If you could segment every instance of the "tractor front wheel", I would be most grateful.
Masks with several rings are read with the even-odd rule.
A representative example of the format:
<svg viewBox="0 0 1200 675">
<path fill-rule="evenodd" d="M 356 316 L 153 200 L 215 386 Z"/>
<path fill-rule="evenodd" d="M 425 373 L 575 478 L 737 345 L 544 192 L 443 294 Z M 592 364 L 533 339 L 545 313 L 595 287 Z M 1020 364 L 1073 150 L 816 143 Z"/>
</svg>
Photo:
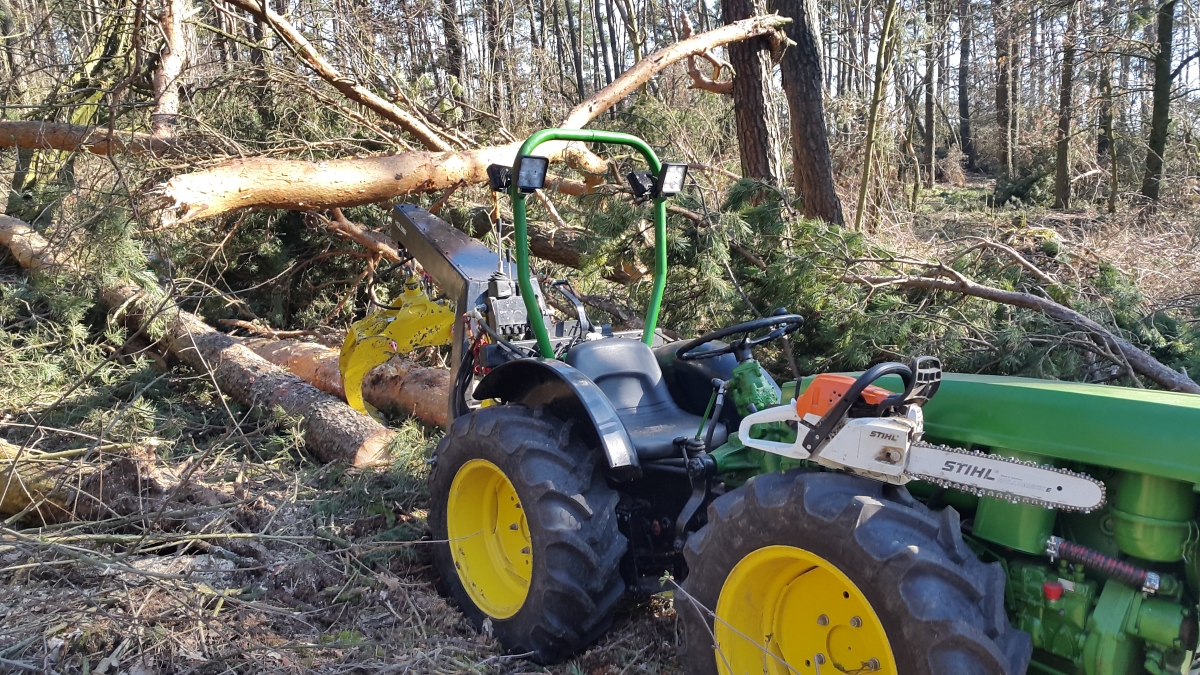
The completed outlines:
<svg viewBox="0 0 1200 675">
<path fill-rule="evenodd" d="M 999 565 L 981 563 L 961 539 L 957 513 L 950 508 L 936 514 L 912 498 L 906 490 L 847 475 L 800 470 L 759 476 L 711 504 L 708 524 L 689 540 L 684 552 L 690 572 L 674 603 L 684 625 L 685 645 L 681 657 L 689 675 L 876 673 L 883 675 L 1022 675 L 1032 651 L 1029 635 L 1011 628 L 1004 613 L 1004 574 Z"/>
<path fill-rule="evenodd" d="M 457 419 L 438 447 L 429 482 L 431 501 L 429 521 L 435 540 L 434 562 L 443 588 L 477 627 L 493 633 L 510 653 L 528 654 L 542 664 L 561 660 L 598 638 L 610 625 L 612 612 L 626 588 L 618 570 L 627 542 L 619 532 L 615 510 L 618 497 L 605 481 L 601 456 L 572 433 L 572 424 L 520 405 L 500 405 L 481 408 Z"/>
</svg>

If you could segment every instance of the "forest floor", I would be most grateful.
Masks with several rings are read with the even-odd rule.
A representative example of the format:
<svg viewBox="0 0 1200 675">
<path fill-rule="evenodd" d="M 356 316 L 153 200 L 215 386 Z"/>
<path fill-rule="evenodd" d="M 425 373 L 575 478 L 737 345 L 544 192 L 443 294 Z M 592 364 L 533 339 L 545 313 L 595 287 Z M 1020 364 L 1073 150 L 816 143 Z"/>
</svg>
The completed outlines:
<svg viewBox="0 0 1200 675">
<path fill-rule="evenodd" d="M 437 592 L 429 558 L 425 484 L 429 456 L 441 433 L 409 420 L 400 424 L 393 465 L 383 470 L 355 470 L 314 464 L 304 453 L 295 420 L 218 399 L 206 378 L 131 345 L 82 299 L 60 289 L 33 286 L 6 253 L 0 253 L 0 440 L 42 452 L 89 449 L 75 460 L 81 475 L 117 457 L 189 478 L 227 496 L 226 503 L 177 512 L 30 528 L 28 523 L 0 522 L 0 672 L 117 673 L 386 673 L 543 672 L 595 675 L 680 672 L 675 656 L 680 634 L 669 597 L 621 609 L 613 629 L 601 642 L 567 663 L 544 669 L 504 654 L 495 641 L 477 631 Z M 991 212 L 980 209 L 984 185 L 928 193 L 911 222 L 893 226 L 916 250 L 953 236 L 986 236 L 1000 228 L 1045 227 L 1127 269 L 1154 303 L 1200 286 L 1200 235 L 1186 210 L 1137 229 L 1094 212 Z"/>
</svg>

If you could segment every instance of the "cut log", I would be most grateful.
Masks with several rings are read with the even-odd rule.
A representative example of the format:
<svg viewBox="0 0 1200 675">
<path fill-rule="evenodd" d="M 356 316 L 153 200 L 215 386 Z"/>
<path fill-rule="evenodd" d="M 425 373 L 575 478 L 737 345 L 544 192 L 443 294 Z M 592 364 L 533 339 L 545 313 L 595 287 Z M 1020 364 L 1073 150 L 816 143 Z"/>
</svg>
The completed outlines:
<svg viewBox="0 0 1200 675">
<path fill-rule="evenodd" d="M 178 310 L 166 337 L 172 352 L 198 372 L 210 371 L 221 390 L 245 405 L 280 408 L 289 414 L 302 416 L 306 445 L 323 462 L 346 462 L 358 466 L 369 466 L 387 461 L 386 446 L 395 434 L 374 420 L 355 411 L 342 401 L 332 397 L 297 376 L 263 359 L 233 337 L 215 330 L 193 314 Z"/>
<path fill-rule="evenodd" d="M 101 155 L 126 153 L 140 155 L 163 156 L 171 151 L 172 145 L 169 140 L 142 133 L 104 128 L 38 121 L 0 120 L 0 148 L 9 147 L 71 151 L 82 150 Z"/>
<path fill-rule="evenodd" d="M 395 357 L 367 373 L 363 383 L 363 398 L 377 409 L 391 416 L 413 416 L 430 425 L 445 428 L 447 424 L 448 400 L 450 385 L 448 369 L 422 367 L 402 357 Z M 242 341 L 247 347 L 266 360 L 289 371 L 328 394 L 344 399 L 345 394 L 338 363 L 339 351 L 316 343 L 291 340 L 248 339 Z"/>
<path fill-rule="evenodd" d="M 302 416 L 307 449 L 324 462 L 347 462 L 361 467 L 387 460 L 385 448 L 395 434 L 374 420 L 355 411 L 343 402 L 326 394 L 307 382 L 258 356 L 234 338 L 211 328 L 195 315 L 169 306 L 158 316 L 166 320 L 168 346 L 180 359 L 201 373 L 210 373 L 218 388 L 244 405 L 283 409 L 287 414 Z M 45 268 L 54 264 L 48 242 L 21 220 L 0 216 L 0 239 L 25 267 Z M 144 324 L 145 314 L 155 310 L 143 302 L 136 287 L 118 286 L 100 289 L 99 301 L 111 311 L 119 311 L 127 325 L 134 327 Z"/>
<path fill-rule="evenodd" d="M 473 184 L 487 182 L 486 168 L 491 163 L 511 165 L 520 144 L 513 144 L 459 152 L 413 152 L 381 157 L 350 158 L 319 162 L 258 158 L 236 160 L 193 173 L 176 176 L 160 188 L 167 207 L 166 220 L 188 221 L 252 207 L 300 210 L 328 209 L 386 201 L 409 193 L 443 190 L 458 184 Z M 560 126 L 564 128 L 581 128 L 669 65 L 722 45 L 760 35 L 775 37 L 789 20 L 773 14 L 742 20 L 676 43 L 643 59 L 610 84 L 573 109 Z M 609 168 L 581 144 L 546 143 L 537 152 L 585 173 L 594 181 Z"/>
</svg>

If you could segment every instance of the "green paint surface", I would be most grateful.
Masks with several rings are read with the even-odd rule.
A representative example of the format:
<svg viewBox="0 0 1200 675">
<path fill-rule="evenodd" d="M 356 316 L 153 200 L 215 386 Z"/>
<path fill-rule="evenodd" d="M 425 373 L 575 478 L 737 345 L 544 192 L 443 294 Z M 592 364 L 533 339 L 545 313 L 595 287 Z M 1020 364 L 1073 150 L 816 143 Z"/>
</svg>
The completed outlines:
<svg viewBox="0 0 1200 675">
<path fill-rule="evenodd" d="M 940 390 L 924 408 L 926 435 L 934 440 L 1016 450 L 1058 459 L 1159 476 L 1200 485 L 1200 395 L 1022 378 L 945 373 Z M 900 389 L 899 377 L 889 376 L 876 383 L 894 391 Z"/>
<path fill-rule="evenodd" d="M 513 167 L 514 175 L 510 188 L 514 217 L 518 282 L 526 307 L 529 321 L 543 357 L 553 359 L 554 353 L 545 324 L 532 287 L 530 274 L 526 200 L 527 195 L 518 190 L 516 177 L 517 163 L 514 158 Z M 548 141 L 570 141 L 603 143 L 629 146 L 639 151 L 656 177 L 663 166 L 652 148 L 640 138 L 624 133 L 594 130 L 568 129 L 546 129 L 534 133 L 521 146 L 517 155 L 533 155 L 538 146 Z M 658 196 L 654 201 L 655 262 L 653 291 L 647 310 L 642 339 L 647 345 L 652 344 L 666 282 L 667 262 L 666 227 L 666 199 Z"/>
</svg>

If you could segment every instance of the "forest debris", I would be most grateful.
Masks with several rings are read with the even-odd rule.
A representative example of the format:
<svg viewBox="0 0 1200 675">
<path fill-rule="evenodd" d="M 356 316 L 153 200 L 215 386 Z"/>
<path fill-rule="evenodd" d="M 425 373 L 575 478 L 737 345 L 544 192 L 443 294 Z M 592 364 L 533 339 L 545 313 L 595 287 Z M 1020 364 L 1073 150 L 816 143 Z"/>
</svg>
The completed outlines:
<svg viewBox="0 0 1200 675">
<path fill-rule="evenodd" d="M 491 164 L 510 165 L 521 144 L 516 143 L 457 152 L 411 152 L 379 157 L 349 158 L 317 162 L 257 157 L 234 160 L 201 171 L 175 176 L 159 189 L 168 204 L 166 219 L 185 222 L 246 208 L 258 207 L 298 210 L 312 210 L 353 206 L 386 201 L 409 193 L 443 190 L 457 184 L 471 184 L 487 182 L 486 167 Z M 764 35 L 777 37 L 789 20 L 776 15 L 765 15 L 739 21 L 670 45 L 639 61 L 608 85 L 574 108 L 560 125 L 564 128 L 581 128 L 671 64 L 728 43 Z M 600 162 L 583 144 L 555 142 L 541 145 L 539 153 L 566 164 L 593 178 L 607 170 L 607 162 Z"/>
<path fill-rule="evenodd" d="M 387 459 L 385 448 L 395 435 L 375 420 L 358 413 L 343 402 L 328 395 L 296 376 L 261 358 L 233 337 L 215 330 L 197 316 L 172 306 L 161 309 L 167 324 L 166 341 L 172 352 L 198 372 L 207 373 L 219 390 L 229 394 L 245 405 L 282 409 L 286 414 L 303 416 L 306 448 L 324 462 L 344 461 L 359 466 L 378 464 Z M 43 237 L 20 220 L 0 216 L 0 242 L 8 246 L 23 266 L 34 268 L 48 266 L 52 261 L 51 249 Z M 111 311 L 121 311 L 127 323 L 141 328 L 149 318 L 141 315 L 140 289 L 125 285 L 100 289 L 99 300 Z"/>
<path fill-rule="evenodd" d="M 946 265 L 930 263 L 928 271 L 920 275 L 894 275 L 888 276 L 853 273 L 842 275 L 842 281 L 863 284 L 875 288 L 890 286 L 954 292 L 995 302 L 1038 311 L 1053 319 L 1077 326 L 1089 332 L 1101 353 L 1133 374 L 1142 375 L 1169 391 L 1200 394 L 1200 386 L 1185 373 L 1178 372 L 1166 366 L 1146 352 L 1110 331 L 1094 320 L 1049 298 L 1018 291 L 1010 291 L 979 284 Z"/>
<path fill-rule="evenodd" d="M 317 74 L 349 99 L 373 111 L 389 121 L 396 124 L 419 140 L 427 149 L 437 151 L 449 151 L 453 148 L 423 121 L 416 116 L 381 97 L 340 72 L 314 48 L 311 44 L 291 23 L 264 4 L 247 0 L 224 0 L 228 3 L 246 11 L 269 24 L 279 37 L 292 47 L 301 60 Z"/>
<path fill-rule="evenodd" d="M 214 506 L 233 502 L 231 496 L 189 481 L 182 486 L 179 478 L 167 470 L 154 468 L 152 463 L 124 456 L 98 465 L 81 464 L 57 460 L 0 440 L 0 516 L 23 514 L 25 520 L 41 525 L 81 520 L 96 520 L 144 513 L 150 515 L 160 512 L 170 521 L 172 514 L 163 508 L 174 504 L 182 509 L 192 509 L 196 504 Z"/>
</svg>

